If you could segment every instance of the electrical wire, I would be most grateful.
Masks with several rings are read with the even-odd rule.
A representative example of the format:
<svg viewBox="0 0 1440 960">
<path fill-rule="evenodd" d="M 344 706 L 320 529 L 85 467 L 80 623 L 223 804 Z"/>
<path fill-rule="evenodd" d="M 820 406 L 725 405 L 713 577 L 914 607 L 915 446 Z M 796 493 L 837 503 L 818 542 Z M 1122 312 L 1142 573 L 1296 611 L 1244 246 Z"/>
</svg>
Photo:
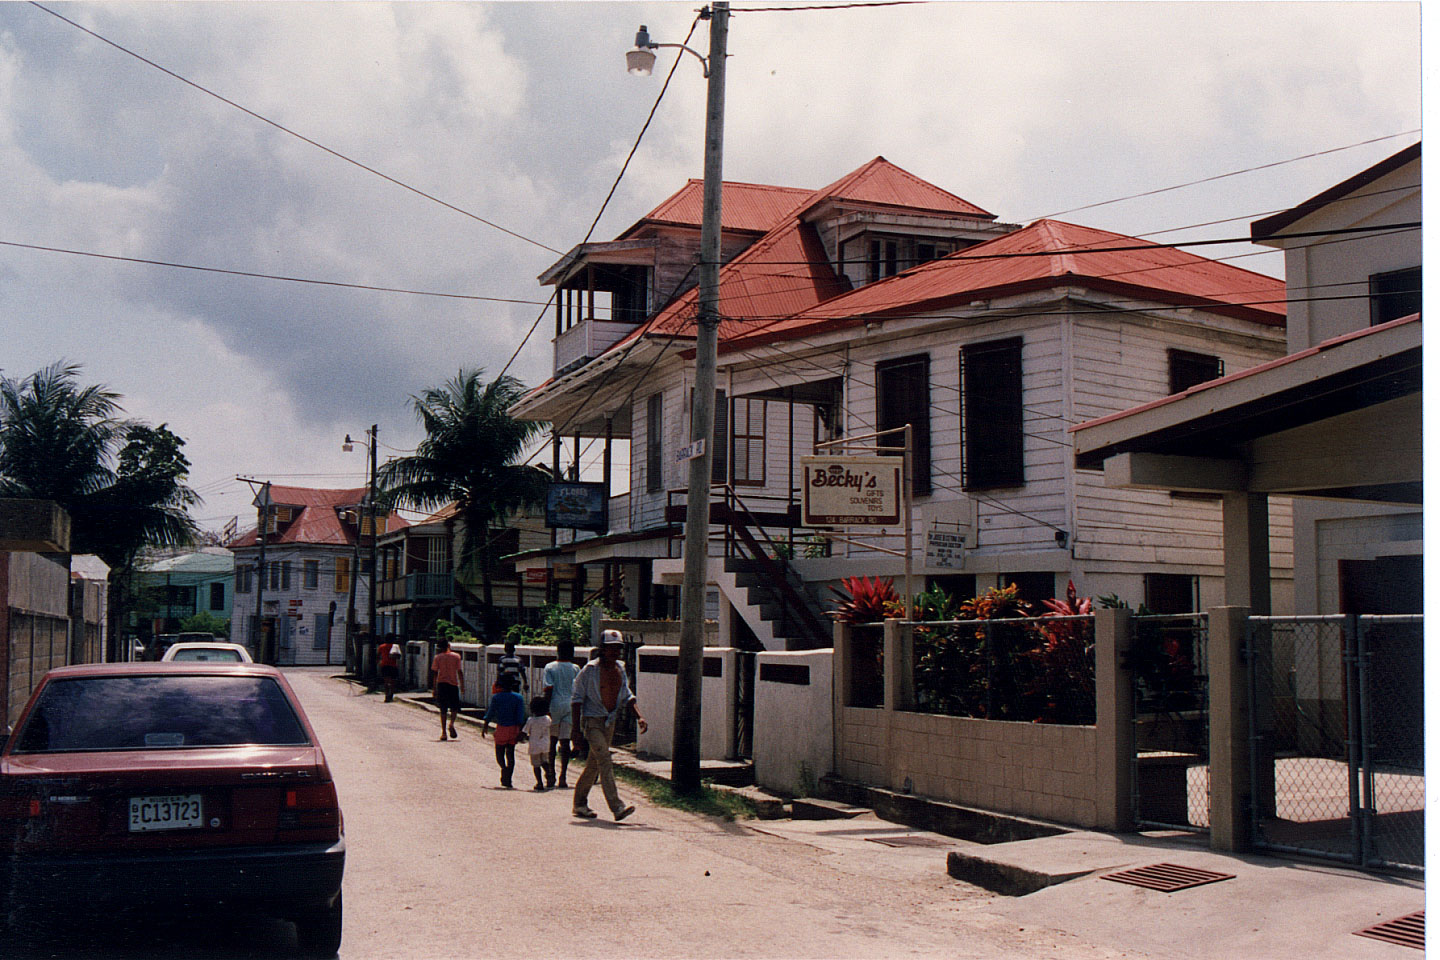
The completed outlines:
<svg viewBox="0 0 1440 960">
<path fill-rule="evenodd" d="M 515 238 L 557 254 L 561 252 L 547 245 L 455 205 L 380 171 L 281 124 L 203 86 L 37 2 L 31 0 L 32 5 L 113 48 L 144 63 L 189 86 L 247 115 L 390 183 Z"/>
<path fill-rule="evenodd" d="M 108 260 L 251 278 L 380 292 L 474 301 L 521 304 L 536 304 L 542 301 L 421 290 L 325 280 L 286 275 L 280 275 L 234 269 L 202 266 L 178 262 L 100 253 L 89 251 L 4 240 L 0 240 L 0 246 Z"/>
<path fill-rule="evenodd" d="M 667 91 L 680 63 L 678 53 L 649 112 L 607 194 L 579 246 L 589 241 L 615 193 L 643 139 Z M 500 376 L 505 374 L 533 335 L 559 293 L 558 284 L 546 304 L 501 371 Z M 681 45 L 687 45 L 702 17 L 698 14 Z"/>
</svg>

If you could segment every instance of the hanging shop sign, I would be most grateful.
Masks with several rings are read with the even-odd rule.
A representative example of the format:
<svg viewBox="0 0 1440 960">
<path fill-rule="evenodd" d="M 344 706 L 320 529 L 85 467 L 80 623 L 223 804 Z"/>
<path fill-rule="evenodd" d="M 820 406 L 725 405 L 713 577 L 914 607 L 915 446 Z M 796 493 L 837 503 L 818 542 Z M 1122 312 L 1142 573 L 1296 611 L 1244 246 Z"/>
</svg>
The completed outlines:
<svg viewBox="0 0 1440 960">
<path fill-rule="evenodd" d="M 901 515 L 902 459 L 897 457 L 810 456 L 802 458 L 802 524 L 806 526 L 882 526 L 899 524 Z"/>
<path fill-rule="evenodd" d="M 547 528 L 565 528 L 603 533 L 608 530 L 607 499 L 604 483 L 592 482 L 555 482 L 550 484 L 547 494 L 545 518 Z"/>
</svg>

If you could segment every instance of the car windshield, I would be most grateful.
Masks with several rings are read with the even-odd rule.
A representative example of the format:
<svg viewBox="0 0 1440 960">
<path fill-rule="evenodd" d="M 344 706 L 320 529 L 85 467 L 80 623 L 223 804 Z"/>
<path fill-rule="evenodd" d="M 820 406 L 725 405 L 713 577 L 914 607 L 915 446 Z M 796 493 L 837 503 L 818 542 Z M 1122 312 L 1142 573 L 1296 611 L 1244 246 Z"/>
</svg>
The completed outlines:
<svg viewBox="0 0 1440 960">
<path fill-rule="evenodd" d="M 242 745 L 302 745 L 310 742 L 297 714 L 274 677 L 238 676 L 149 675 L 64 678 L 46 684 L 16 742 L 16 753 L 133 750 Z"/>
<path fill-rule="evenodd" d="M 238 651 L 220 648 L 206 648 L 204 649 L 182 649 L 177 651 L 172 659 L 176 661 L 234 662 L 242 662 Z"/>
</svg>

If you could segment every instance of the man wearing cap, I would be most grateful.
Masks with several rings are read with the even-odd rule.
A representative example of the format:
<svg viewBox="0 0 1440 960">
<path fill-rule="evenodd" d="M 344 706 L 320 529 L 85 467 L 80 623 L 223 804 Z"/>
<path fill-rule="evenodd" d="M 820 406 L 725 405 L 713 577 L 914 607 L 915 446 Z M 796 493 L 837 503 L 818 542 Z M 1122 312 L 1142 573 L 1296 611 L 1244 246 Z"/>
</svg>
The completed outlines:
<svg viewBox="0 0 1440 960">
<path fill-rule="evenodd" d="M 635 812 L 635 806 L 623 804 L 617 792 L 610 754 L 610 747 L 617 721 L 622 711 L 628 709 L 636 719 L 639 732 L 643 734 L 648 728 L 648 723 L 640 714 L 623 667 L 617 662 L 623 648 L 623 638 L 618 630 L 604 630 L 601 636 L 598 658 L 586 664 L 575 679 L 572 703 L 572 738 L 576 751 L 581 740 L 588 744 L 589 754 L 585 768 L 574 785 L 573 816 L 592 820 L 597 814 L 588 807 L 588 793 L 598 778 L 607 802 L 617 822 Z"/>
</svg>

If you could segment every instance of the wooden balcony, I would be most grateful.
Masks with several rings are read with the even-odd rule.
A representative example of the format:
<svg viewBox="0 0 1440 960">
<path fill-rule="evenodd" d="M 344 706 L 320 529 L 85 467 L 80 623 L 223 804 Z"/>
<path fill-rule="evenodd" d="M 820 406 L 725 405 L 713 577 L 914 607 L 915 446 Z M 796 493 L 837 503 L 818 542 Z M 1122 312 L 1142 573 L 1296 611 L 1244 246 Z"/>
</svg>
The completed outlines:
<svg viewBox="0 0 1440 960">
<path fill-rule="evenodd" d="M 590 318 L 583 320 L 561 333 L 554 339 L 554 372 L 558 375 L 597 357 L 634 330 L 637 324 Z"/>
<path fill-rule="evenodd" d="M 376 604 L 423 603 L 445 603 L 453 600 L 454 582 L 450 573 L 413 573 L 399 578 L 379 581 Z"/>
</svg>

